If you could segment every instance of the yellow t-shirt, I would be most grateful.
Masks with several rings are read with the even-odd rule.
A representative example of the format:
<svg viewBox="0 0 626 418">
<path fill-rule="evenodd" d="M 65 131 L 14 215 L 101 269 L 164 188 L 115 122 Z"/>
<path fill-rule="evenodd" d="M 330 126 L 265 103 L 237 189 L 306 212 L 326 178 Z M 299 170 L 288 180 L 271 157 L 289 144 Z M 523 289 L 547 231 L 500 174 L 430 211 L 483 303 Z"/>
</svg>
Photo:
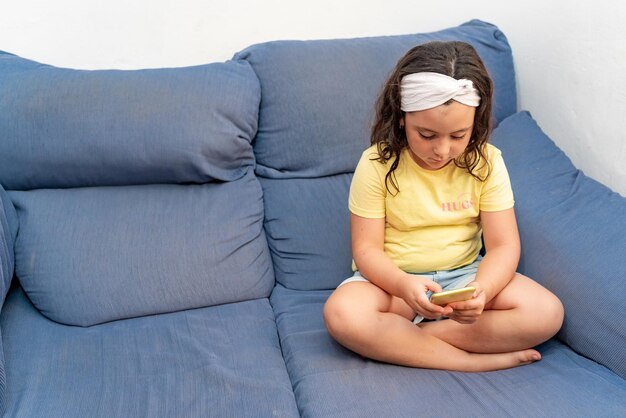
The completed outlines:
<svg viewBox="0 0 626 418">
<path fill-rule="evenodd" d="M 408 148 L 401 153 L 399 165 L 395 171 L 395 179 L 400 191 L 394 194 L 388 192 L 384 180 L 392 161 L 383 164 L 375 160 L 378 156 L 375 145 L 364 151 L 358 164 L 350 187 L 349 208 L 353 214 L 367 218 L 385 218 L 385 235 L 384 250 L 401 270 L 414 273 L 453 269 L 472 263 L 478 255 L 482 246 L 482 230 L 479 220 L 480 211 L 501 211 L 515 206 L 509 178 L 501 153 L 496 147 L 487 144 L 486 154 L 491 167 L 491 174 L 484 183 L 469 174 L 466 169 L 457 167 L 453 162 L 438 170 L 427 170 L 420 167 L 411 157 Z M 488 168 L 480 161 L 475 172 L 483 178 Z M 396 192 L 391 184 L 390 189 Z"/>
</svg>

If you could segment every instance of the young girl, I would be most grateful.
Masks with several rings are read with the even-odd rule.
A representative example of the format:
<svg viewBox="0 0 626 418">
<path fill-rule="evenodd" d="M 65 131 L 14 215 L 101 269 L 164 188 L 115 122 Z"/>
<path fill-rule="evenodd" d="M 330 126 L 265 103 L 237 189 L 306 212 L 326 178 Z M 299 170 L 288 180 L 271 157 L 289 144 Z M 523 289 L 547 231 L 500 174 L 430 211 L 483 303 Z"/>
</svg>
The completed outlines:
<svg viewBox="0 0 626 418">
<path fill-rule="evenodd" d="M 515 271 L 519 260 L 520 246 L 509 179 L 500 151 L 488 143 L 492 102 L 492 82 L 481 59 L 470 45 L 460 42 L 432 42 L 412 48 L 398 63 L 377 101 L 377 112 L 371 138 L 372 146 L 364 152 L 355 172 L 350 189 L 351 232 L 355 274 L 335 290 L 324 307 L 324 318 L 330 334 L 342 345 L 368 358 L 407 366 L 464 371 L 486 371 L 513 367 L 540 360 L 540 353 L 532 348 L 553 336 L 561 327 L 564 313 L 561 302 L 542 286 Z M 429 302 L 430 293 L 473 285 L 476 290 L 470 300 L 451 303 L 442 307 Z M 485 256 L 480 254 L 484 238 Z"/>
</svg>

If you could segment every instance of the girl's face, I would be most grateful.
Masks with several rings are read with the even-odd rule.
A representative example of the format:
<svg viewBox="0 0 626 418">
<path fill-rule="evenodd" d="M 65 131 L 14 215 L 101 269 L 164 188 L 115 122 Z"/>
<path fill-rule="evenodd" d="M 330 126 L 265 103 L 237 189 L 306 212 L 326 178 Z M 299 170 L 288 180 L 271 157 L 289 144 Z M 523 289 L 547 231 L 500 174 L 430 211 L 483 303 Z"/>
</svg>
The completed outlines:
<svg viewBox="0 0 626 418">
<path fill-rule="evenodd" d="M 426 110 L 406 113 L 404 118 L 402 118 L 411 155 L 414 161 L 421 167 L 428 170 L 437 170 L 444 167 L 464 152 L 471 138 L 475 112 L 475 108 L 452 100 L 449 104 L 445 104 Z"/>
</svg>

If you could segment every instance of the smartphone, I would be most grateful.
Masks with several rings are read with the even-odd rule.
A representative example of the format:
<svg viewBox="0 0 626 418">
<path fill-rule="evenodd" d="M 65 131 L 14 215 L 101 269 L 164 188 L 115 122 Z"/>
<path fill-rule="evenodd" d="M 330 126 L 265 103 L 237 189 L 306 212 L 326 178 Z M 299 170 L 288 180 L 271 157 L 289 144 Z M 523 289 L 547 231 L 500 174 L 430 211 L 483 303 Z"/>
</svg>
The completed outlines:
<svg viewBox="0 0 626 418">
<path fill-rule="evenodd" d="M 449 303 L 468 300 L 471 299 L 476 289 L 470 286 L 471 287 L 467 287 L 453 290 L 440 292 L 432 294 L 430 301 L 432 303 L 440 306 L 444 306 Z"/>
</svg>

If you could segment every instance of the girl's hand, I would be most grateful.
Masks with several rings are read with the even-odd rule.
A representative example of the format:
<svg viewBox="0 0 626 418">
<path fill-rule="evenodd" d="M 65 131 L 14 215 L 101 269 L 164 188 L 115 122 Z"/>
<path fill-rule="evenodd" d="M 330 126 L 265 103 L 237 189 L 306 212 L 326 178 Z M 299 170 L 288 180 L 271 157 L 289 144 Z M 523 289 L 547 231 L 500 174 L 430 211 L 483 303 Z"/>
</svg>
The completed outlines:
<svg viewBox="0 0 626 418">
<path fill-rule="evenodd" d="M 472 282 L 466 286 L 472 286 L 476 288 L 473 297 L 467 301 L 455 302 L 449 304 L 445 307 L 452 309 L 452 313 L 445 315 L 453 320 L 462 324 L 472 324 L 479 318 L 485 308 L 486 300 L 486 295 L 479 282 Z"/>
<path fill-rule="evenodd" d="M 407 274 L 405 279 L 401 281 L 400 293 L 399 296 L 418 314 L 428 319 L 435 319 L 452 313 L 454 311 L 449 307 L 442 307 L 429 302 L 426 292 L 429 290 L 433 292 L 439 292 L 443 290 L 439 284 L 424 277 Z"/>
</svg>

